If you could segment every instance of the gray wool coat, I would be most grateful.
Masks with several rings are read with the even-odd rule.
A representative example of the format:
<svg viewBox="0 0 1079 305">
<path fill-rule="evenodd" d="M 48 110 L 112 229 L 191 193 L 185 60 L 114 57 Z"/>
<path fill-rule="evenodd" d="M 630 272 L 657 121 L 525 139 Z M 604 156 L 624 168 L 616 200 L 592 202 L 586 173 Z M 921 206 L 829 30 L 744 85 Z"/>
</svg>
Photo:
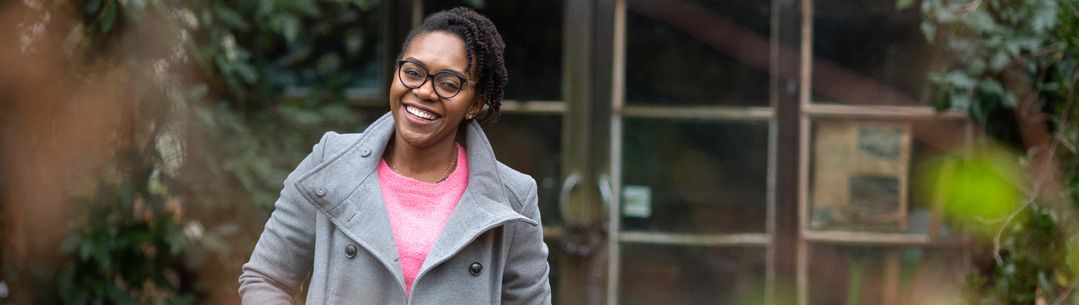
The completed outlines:
<svg viewBox="0 0 1079 305">
<path fill-rule="evenodd" d="M 248 263 L 243 266 L 239 290 L 243 304 L 290 304 L 309 275 L 306 304 L 550 304 L 548 249 L 543 240 L 535 180 L 497 161 L 485 135 L 477 123 L 468 122 L 465 133 L 469 175 L 467 188 L 421 268 L 410 295 L 406 296 L 403 277 L 378 180 L 377 165 L 386 145 L 394 133 L 395 125 L 391 114 L 386 114 L 372 124 L 361 134 L 326 133 L 312 151 L 286 179 L 280 196 Z"/>
</svg>

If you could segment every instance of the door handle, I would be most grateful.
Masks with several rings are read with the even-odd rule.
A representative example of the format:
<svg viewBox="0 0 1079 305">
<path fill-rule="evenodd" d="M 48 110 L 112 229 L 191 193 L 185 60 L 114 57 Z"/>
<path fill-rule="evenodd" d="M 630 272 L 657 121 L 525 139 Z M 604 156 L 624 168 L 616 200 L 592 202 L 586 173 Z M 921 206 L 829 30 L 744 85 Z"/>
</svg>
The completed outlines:
<svg viewBox="0 0 1079 305">
<path fill-rule="evenodd" d="M 570 212 L 570 196 L 573 191 L 580 183 L 582 179 L 579 173 L 573 172 L 563 182 L 559 198 L 559 207 L 563 222 L 563 232 L 561 240 L 561 245 L 565 252 L 575 255 L 584 256 L 591 255 L 604 241 L 604 225 L 593 220 L 578 220 Z M 603 213 L 607 213 L 612 199 L 609 180 L 604 176 L 599 178 L 598 185 Z"/>
<path fill-rule="evenodd" d="M 569 208 L 570 194 L 580 181 L 580 174 L 576 172 L 572 172 L 563 182 L 559 196 L 559 211 L 562 218 L 563 222 L 567 223 L 571 222 L 572 216 L 570 213 Z"/>
</svg>

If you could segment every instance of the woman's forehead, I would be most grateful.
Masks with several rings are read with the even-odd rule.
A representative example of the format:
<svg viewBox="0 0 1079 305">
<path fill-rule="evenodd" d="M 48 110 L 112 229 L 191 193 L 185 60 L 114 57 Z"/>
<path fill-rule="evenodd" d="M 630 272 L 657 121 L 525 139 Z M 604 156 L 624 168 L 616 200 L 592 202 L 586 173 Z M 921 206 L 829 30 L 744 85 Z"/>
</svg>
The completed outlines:
<svg viewBox="0 0 1079 305">
<path fill-rule="evenodd" d="M 422 62 L 430 71 L 453 70 L 459 72 L 464 73 L 467 66 L 467 54 L 465 49 L 463 40 L 452 34 L 441 31 L 418 34 L 409 44 L 408 47 L 403 54 L 402 59 L 412 59 Z"/>
</svg>

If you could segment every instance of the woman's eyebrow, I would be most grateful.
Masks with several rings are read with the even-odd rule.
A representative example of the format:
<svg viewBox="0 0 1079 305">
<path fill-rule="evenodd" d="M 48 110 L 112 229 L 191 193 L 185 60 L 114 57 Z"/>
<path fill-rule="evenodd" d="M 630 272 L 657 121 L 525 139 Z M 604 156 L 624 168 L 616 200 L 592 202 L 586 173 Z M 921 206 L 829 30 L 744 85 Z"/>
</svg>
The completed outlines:
<svg viewBox="0 0 1079 305">
<path fill-rule="evenodd" d="M 435 74 L 443 72 L 451 72 L 460 76 L 464 77 L 465 74 L 459 71 L 452 69 L 444 69 L 446 70 L 436 71 L 428 71 L 428 73 L 433 74 Z M 413 57 L 409 57 L 404 59 L 407 61 L 410 61 L 418 64 L 422 67 L 428 70 L 428 66 L 421 60 L 417 59 Z"/>
</svg>

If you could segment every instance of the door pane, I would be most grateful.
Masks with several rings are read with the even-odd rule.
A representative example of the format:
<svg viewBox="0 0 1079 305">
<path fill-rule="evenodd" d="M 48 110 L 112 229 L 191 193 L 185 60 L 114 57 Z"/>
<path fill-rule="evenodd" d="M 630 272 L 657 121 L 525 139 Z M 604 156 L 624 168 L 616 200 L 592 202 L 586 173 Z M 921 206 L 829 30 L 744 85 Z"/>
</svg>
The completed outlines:
<svg viewBox="0 0 1079 305">
<path fill-rule="evenodd" d="M 815 245 L 810 248 L 809 255 L 809 304 L 878 304 L 882 305 L 917 304 L 961 304 L 959 296 L 967 261 L 957 249 L 900 248 L 822 245 Z"/>
<path fill-rule="evenodd" d="M 814 101 L 828 103 L 855 104 L 928 105 L 926 75 L 935 60 L 923 34 L 920 29 L 921 15 L 918 2 L 903 10 L 897 9 L 896 1 L 888 0 L 813 0 L 814 17 L 813 24 L 813 53 L 814 59 L 812 76 Z"/>
<path fill-rule="evenodd" d="M 483 127 L 495 151 L 498 160 L 515 169 L 531 176 L 536 180 L 538 187 L 538 193 L 542 219 L 545 225 L 557 224 L 561 222 L 557 205 L 561 163 L 561 138 L 562 120 L 560 115 L 516 114 L 507 114 L 503 113 L 498 122 Z"/>
<path fill-rule="evenodd" d="M 765 285 L 766 264 L 765 259 L 765 249 L 756 247 L 709 247 L 667 246 L 640 244 L 622 244 L 622 252 L 619 299 L 619 304 L 741 304 L 747 300 L 758 300 Z"/>
<path fill-rule="evenodd" d="M 692 1 L 636 0 L 628 3 L 626 28 L 626 99 L 629 104 L 724 105 L 768 106 L 769 62 L 770 1 Z"/>
<path fill-rule="evenodd" d="M 961 148 L 964 140 L 965 120 L 919 121 L 878 121 L 845 119 L 821 119 L 813 121 L 810 169 L 810 211 L 809 228 L 816 230 L 841 230 L 946 235 L 948 229 L 935 221 L 931 199 L 913 189 L 913 180 L 919 173 L 919 164 L 950 149 Z"/>
<path fill-rule="evenodd" d="M 563 10 L 563 1 L 474 1 L 452 0 L 425 0 L 424 5 L 425 15 L 459 6 L 469 6 L 491 19 L 500 32 L 506 45 L 505 61 L 509 76 L 505 98 L 513 100 L 561 100 L 562 68 Z"/>
<path fill-rule="evenodd" d="M 692 233 L 730 233 L 765 232 L 766 215 L 768 122 L 727 122 L 639 119 L 625 119 L 623 146 L 622 230 L 633 230 Z"/>
</svg>

